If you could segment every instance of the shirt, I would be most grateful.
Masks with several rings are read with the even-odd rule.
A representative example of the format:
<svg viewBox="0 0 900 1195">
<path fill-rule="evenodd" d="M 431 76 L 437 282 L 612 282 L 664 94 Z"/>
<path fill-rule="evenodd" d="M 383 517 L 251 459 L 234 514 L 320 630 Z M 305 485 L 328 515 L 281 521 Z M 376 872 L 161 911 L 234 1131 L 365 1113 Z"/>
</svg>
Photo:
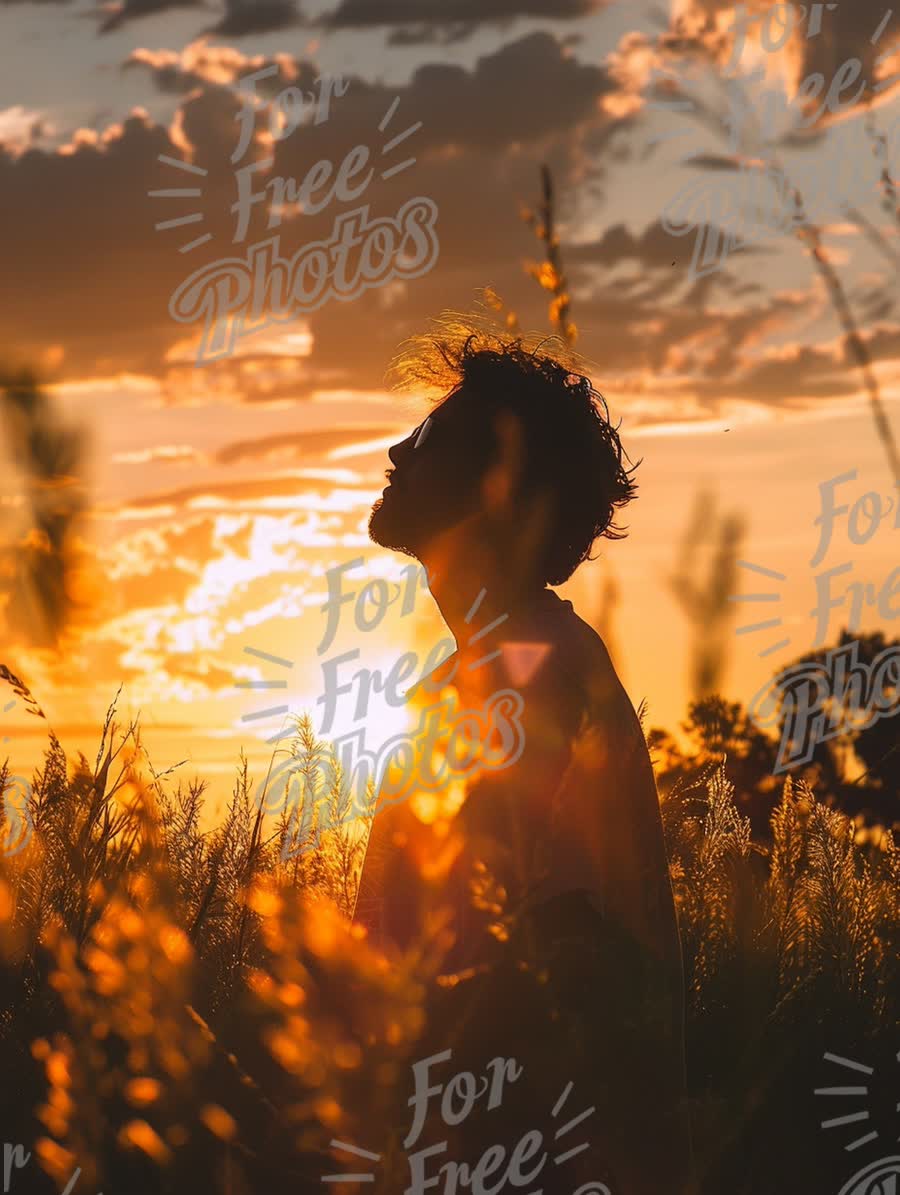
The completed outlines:
<svg viewBox="0 0 900 1195">
<path fill-rule="evenodd" d="M 677 926 L 654 776 L 641 725 L 599 635 L 551 590 L 543 590 L 511 613 L 498 635 L 500 655 L 476 669 L 466 648 L 444 664 L 442 675 L 453 675 L 460 710 L 506 704 L 507 724 L 491 732 L 513 744 L 506 767 L 502 752 L 487 751 L 498 765 L 477 776 L 455 816 L 424 826 L 406 801 L 376 812 L 361 880 L 355 916 L 386 951 L 424 945 L 443 915 L 454 935 L 442 948 L 442 975 L 430 997 L 428 1027 L 417 1055 L 452 1047 L 455 1071 L 465 1063 L 474 1075 L 492 1056 L 517 1057 L 532 1079 L 510 1087 L 510 1103 L 460 1128 L 460 1146 L 474 1162 L 498 1125 L 526 1125 L 550 1116 L 549 1090 L 572 1083 L 592 1112 L 592 1147 L 567 1164 L 578 1181 L 609 1181 L 613 1194 L 641 1195 L 692 1190 L 684 1076 L 682 966 Z"/>
</svg>

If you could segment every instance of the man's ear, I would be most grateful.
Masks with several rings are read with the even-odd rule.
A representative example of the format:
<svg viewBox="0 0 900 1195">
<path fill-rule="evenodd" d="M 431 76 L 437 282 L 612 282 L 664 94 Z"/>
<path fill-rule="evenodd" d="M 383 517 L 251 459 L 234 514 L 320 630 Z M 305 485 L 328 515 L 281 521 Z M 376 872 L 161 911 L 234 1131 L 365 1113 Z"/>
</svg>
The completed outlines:
<svg viewBox="0 0 900 1195">
<path fill-rule="evenodd" d="M 524 465 L 524 436 L 521 420 L 511 412 L 501 411 L 495 416 L 493 428 L 497 446 L 496 458 L 486 471 L 482 480 L 482 501 L 486 513 L 507 513 L 512 507 L 521 482 Z"/>
</svg>

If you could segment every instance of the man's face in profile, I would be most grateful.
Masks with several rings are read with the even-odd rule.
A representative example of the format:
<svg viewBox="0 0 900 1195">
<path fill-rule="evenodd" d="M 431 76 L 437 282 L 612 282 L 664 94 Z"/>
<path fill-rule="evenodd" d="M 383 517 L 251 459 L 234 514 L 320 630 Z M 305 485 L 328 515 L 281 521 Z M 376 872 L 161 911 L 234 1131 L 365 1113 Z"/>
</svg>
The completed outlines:
<svg viewBox="0 0 900 1195">
<path fill-rule="evenodd" d="M 479 479 L 485 464 L 484 435 L 464 395 L 457 391 L 443 401 L 424 422 L 416 427 L 408 437 L 394 445 L 388 454 L 393 467 L 381 499 L 374 504 L 369 523 L 369 535 L 377 544 L 418 558 L 434 537 L 478 510 Z"/>
</svg>

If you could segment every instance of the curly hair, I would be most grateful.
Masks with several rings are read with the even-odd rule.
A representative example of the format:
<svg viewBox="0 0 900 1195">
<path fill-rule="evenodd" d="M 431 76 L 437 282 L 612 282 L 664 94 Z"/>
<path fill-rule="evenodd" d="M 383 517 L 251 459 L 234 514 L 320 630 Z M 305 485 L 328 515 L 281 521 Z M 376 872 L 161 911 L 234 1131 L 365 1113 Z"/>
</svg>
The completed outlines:
<svg viewBox="0 0 900 1195">
<path fill-rule="evenodd" d="M 395 390 L 428 391 L 439 402 L 459 391 L 474 399 L 487 416 L 507 410 L 519 417 L 524 433 L 523 497 L 550 493 L 554 502 L 554 523 L 542 564 L 546 584 L 561 585 L 590 554 L 596 538 L 622 539 L 627 531 L 613 522 L 616 511 L 634 499 L 637 487 L 623 461 L 630 461 L 611 422 L 605 400 L 587 377 L 585 360 L 557 337 L 505 336 L 490 325 L 488 318 L 449 312 L 432 321 L 433 329 L 404 341 L 390 368 Z"/>
</svg>

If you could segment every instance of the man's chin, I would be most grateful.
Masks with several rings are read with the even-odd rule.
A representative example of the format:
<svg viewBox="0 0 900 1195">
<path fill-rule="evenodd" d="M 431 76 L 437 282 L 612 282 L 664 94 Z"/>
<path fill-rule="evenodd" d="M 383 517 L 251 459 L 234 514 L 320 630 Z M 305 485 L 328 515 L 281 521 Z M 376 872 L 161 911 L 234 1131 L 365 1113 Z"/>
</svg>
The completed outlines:
<svg viewBox="0 0 900 1195">
<path fill-rule="evenodd" d="M 410 536 L 399 527 L 389 504 L 383 498 L 376 501 L 371 512 L 368 525 L 368 533 L 373 542 L 384 548 L 397 551 L 410 556 L 415 556 L 414 550 L 409 546 Z"/>
</svg>

